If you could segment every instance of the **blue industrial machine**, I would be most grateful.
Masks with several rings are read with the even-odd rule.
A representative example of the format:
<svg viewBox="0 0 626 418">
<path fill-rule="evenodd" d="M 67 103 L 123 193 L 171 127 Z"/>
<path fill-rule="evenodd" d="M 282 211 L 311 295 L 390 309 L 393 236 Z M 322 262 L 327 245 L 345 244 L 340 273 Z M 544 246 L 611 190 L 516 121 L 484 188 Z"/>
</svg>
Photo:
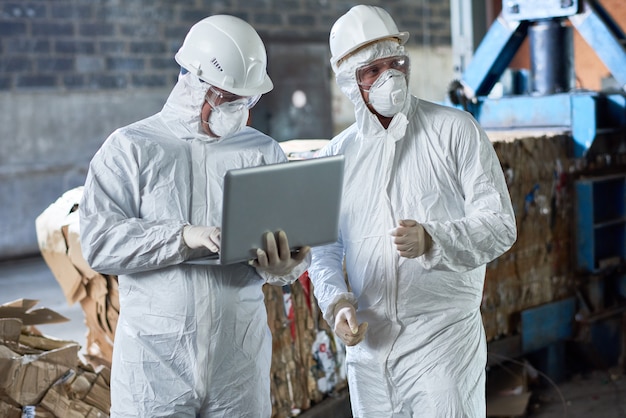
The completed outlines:
<svg viewBox="0 0 626 418">
<path fill-rule="evenodd" d="M 503 0 L 501 13 L 488 30 L 459 79 L 454 81 L 448 89 L 448 98 L 453 105 L 470 111 L 485 130 L 556 132 L 572 136 L 572 158 L 592 161 L 594 157 L 626 154 L 626 37 L 604 8 L 596 0 Z M 589 327 L 594 349 L 612 347 L 612 352 L 601 352 L 606 361 L 617 358 L 619 347 L 619 327 L 626 329 L 626 312 L 620 326 L 620 316 L 626 309 L 623 303 L 614 311 L 608 312 L 603 302 L 607 293 L 616 292 L 626 299 L 626 276 L 623 272 L 626 261 L 626 172 L 599 175 L 587 174 L 574 181 L 575 200 L 576 269 L 587 292 L 587 299 L 571 298 L 521 312 L 521 337 L 490 343 L 490 352 L 526 353 L 546 347 L 546 367 L 552 375 L 562 374 L 562 346 L 555 342 L 572 337 L 576 305 L 585 305 L 589 314 L 582 324 Z M 585 90 L 575 85 L 573 30 L 578 31 L 608 69 L 614 80 L 613 85 L 599 91 Z M 508 66 L 527 36 L 529 40 L 530 69 L 511 71 Z M 505 94 L 494 95 L 492 91 L 508 69 L 509 89 Z"/>
<path fill-rule="evenodd" d="M 557 130 L 571 133 L 574 145 L 573 156 L 578 157 L 626 152 L 626 38 L 624 33 L 597 0 L 502 0 L 502 11 L 485 35 L 460 79 L 451 84 L 448 91 L 451 103 L 471 112 L 483 127 L 488 130 L 509 129 L 532 129 Z M 574 28 L 586 40 L 613 76 L 617 86 L 603 91 L 580 90 L 575 87 L 573 36 Z M 531 67 L 528 76 L 521 72 L 515 73 L 512 94 L 490 99 L 490 93 L 505 71 L 524 40 L 529 37 Z"/>
</svg>

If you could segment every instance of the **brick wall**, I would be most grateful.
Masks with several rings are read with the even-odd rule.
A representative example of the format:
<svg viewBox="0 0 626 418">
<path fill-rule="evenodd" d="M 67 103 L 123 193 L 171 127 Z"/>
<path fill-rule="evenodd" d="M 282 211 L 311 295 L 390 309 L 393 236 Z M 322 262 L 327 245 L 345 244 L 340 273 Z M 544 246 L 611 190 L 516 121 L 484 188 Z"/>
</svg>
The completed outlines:
<svg viewBox="0 0 626 418">
<path fill-rule="evenodd" d="M 84 90 L 142 88 L 156 88 L 171 85 L 177 69 L 173 56 L 191 25 L 207 15 L 223 13 L 236 15 L 251 23 L 266 41 L 286 39 L 327 42 L 329 29 L 337 18 L 357 2 L 334 0 L 238 0 L 227 1 L 191 0 L 181 2 L 150 0 L 115 0 L 105 1 L 83 0 L 0 0 L 0 91 L 55 89 L 74 91 Z M 410 45 L 440 46 L 450 44 L 449 3 L 436 0 L 371 1 L 367 3 L 382 5 L 394 16 L 400 29 L 411 31 Z"/>
<path fill-rule="evenodd" d="M 329 29 L 335 20 L 358 2 L 333 0 L 0 0 L 0 166 L 0 196 L 7 197 L 0 206 L 0 260 L 39 254 L 34 227 L 35 218 L 63 193 L 83 183 L 89 161 L 106 137 L 115 129 L 158 112 L 169 94 L 179 70 L 173 58 L 189 28 L 205 16 L 222 13 L 236 15 L 251 23 L 259 31 L 267 46 L 271 71 L 274 65 L 293 65 L 284 52 L 286 48 L 294 48 L 294 67 L 287 69 L 292 78 L 274 80 L 275 89 L 255 106 L 255 115 L 263 115 L 263 105 L 274 99 L 280 106 L 272 106 L 272 110 L 288 107 L 290 87 L 308 92 L 311 104 L 322 99 L 311 95 L 328 96 L 332 77 L 327 55 Z M 412 32 L 408 52 L 417 51 L 414 62 L 428 60 L 430 73 L 416 70 L 411 78 L 421 96 L 435 95 L 442 98 L 448 79 L 450 39 L 449 18 L 449 3 L 436 0 L 389 0 L 366 2 L 385 6 L 395 18 L 400 28 Z M 269 115 L 257 128 L 271 135 L 278 135 L 277 120 Z M 297 125 L 323 128 L 338 123 L 315 119 L 318 115 L 312 113 L 305 116 L 316 121 Z M 312 66 L 311 70 L 320 77 L 329 77 L 322 86 L 302 68 L 302 64 Z M 302 138 L 326 138 L 326 130 L 305 135 L 298 133 Z M 304 74 L 306 86 L 293 78 Z M 319 114 L 331 108 L 316 105 Z M 344 113 L 352 115 L 349 102 Z"/>
</svg>

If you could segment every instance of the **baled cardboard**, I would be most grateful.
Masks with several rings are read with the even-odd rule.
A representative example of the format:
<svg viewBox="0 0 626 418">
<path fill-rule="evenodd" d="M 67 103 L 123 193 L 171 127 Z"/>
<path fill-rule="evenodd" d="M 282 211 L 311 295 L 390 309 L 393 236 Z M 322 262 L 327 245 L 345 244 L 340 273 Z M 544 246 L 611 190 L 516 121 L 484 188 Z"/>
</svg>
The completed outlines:
<svg viewBox="0 0 626 418">
<path fill-rule="evenodd" d="M 97 379 L 97 375 L 87 372 L 81 372 L 78 369 L 70 371 L 50 388 L 42 400 L 41 405 L 53 412 L 55 416 L 72 418 L 95 417 L 107 417 L 110 407 L 108 386 L 104 394 L 98 393 L 98 397 L 94 395 L 90 399 L 86 399 L 89 394 L 92 390 L 94 383 Z M 90 401 L 92 400 L 99 404 L 103 405 L 102 410 Z"/>
<path fill-rule="evenodd" d="M 68 255 L 68 244 L 63 232 L 63 228 L 73 222 L 77 222 L 78 218 L 76 209 L 82 195 L 82 186 L 67 191 L 37 217 L 35 223 L 38 243 L 42 256 L 60 285 L 70 306 L 85 296 L 85 290 L 83 284 L 83 277 L 74 265 Z"/>
<path fill-rule="evenodd" d="M 18 319 L 14 318 L 0 318 L 0 342 L 9 345 L 9 346 L 18 344 L 21 332 L 22 326 L 22 321 Z"/>
<path fill-rule="evenodd" d="M 77 187 L 66 192 L 52 204 L 38 217 L 36 222 L 39 245 L 43 257 L 61 287 L 69 305 L 79 301 L 83 310 L 87 327 L 86 353 L 103 357 L 107 361 L 111 360 L 114 333 L 119 313 L 119 305 L 116 276 L 105 276 L 91 269 L 83 256 L 80 244 L 78 205 L 82 196 L 83 188 Z"/>
<path fill-rule="evenodd" d="M 20 405 L 36 405 L 43 397 L 50 386 L 76 365 L 80 346 L 74 343 L 64 347 L 35 355 L 29 354 L 21 356 L 4 346 L 0 346 L 0 393 L 4 392 L 8 398 Z"/>
<path fill-rule="evenodd" d="M 12 405 L 0 399 L 0 417 L 9 418 L 22 418 L 22 410 L 20 407 Z"/>
</svg>

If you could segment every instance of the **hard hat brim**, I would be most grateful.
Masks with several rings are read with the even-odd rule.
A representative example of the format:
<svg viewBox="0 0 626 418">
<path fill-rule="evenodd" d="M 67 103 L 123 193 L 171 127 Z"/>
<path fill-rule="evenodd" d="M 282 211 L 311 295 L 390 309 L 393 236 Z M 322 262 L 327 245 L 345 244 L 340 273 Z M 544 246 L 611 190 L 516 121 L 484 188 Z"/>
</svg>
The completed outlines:
<svg viewBox="0 0 626 418">
<path fill-rule="evenodd" d="M 409 37 L 409 32 L 404 31 L 396 34 L 390 35 L 386 35 L 371 39 L 361 43 L 354 46 L 350 49 L 344 52 L 341 56 L 335 57 L 331 57 L 330 61 L 333 69 L 337 70 L 337 63 L 342 60 L 346 58 L 353 53 L 362 48 L 368 45 L 384 39 L 396 38 L 400 41 L 400 45 L 404 45 L 408 41 Z"/>
<path fill-rule="evenodd" d="M 274 85 L 269 76 L 270 75 L 265 74 L 263 81 L 260 85 L 252 87 L 241 87 L 243 88 L 228 87 L 224 85 L 217 80 L 213 80 L 202 75 L 199 75 L 192 65 L 186 65 L 179 53 L 175 54 L 175 61 L 183 68 L 187 71 L 193 74 L 201 80 L 211 85 L 240 96 L 253 96 L 267 93 L 273 89 Z"/>
<path fill-rule="evenodd" d="M 248 87 L 237 88 L 231 87 L 224 87 L 223 90 L 224 90 L 237 95 L 246 97 L 264 94 L 269 92 L 273 89 L 274 85 L 269 76 L 266 74 L 262 83 L 258 86 L 248 88 Z M 216 84 L 215 84 L 216 87 L 223 88 Z M 204 80 L 209 83 L 211 81 Z"/>
</svg>

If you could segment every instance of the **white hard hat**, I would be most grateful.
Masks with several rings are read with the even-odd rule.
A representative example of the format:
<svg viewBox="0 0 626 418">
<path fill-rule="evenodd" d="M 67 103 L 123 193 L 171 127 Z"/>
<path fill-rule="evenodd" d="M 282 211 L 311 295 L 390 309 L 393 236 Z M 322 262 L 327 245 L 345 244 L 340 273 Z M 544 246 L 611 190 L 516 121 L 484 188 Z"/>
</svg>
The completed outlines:
<svg viewBox="0 0 626 418">
<path fill-rule="evenodd" d="M 272 90 L 273 84 L 266 71 L 267 63 L 266 49 L 260 37 L 251 25 L 238 17 L 227 15 L 215 15 L 206 18 L 193 25 L 185 38 L 183 44 L 175 56 L 176 62 L 186 70 L 194 74 L 204 81 L 223 90 L 242 96 L 250 96 L 263 94 Z"/>
<path fill-rule="evenodd" d="M 397 26 L 392 18 L 387 11 L 379 7 L 364 5 L 358 5 L 353 7 L 345 14 L 339 18 L 331 28 L 329 41 L 331 53 L 331 64 L 334 70 L 337 71 L 337 63 L 351 53 L 368 44 L 386 38 L 397 38 L 401 45 L 405 44 L 409 37 L 409 32 L 399 32 Z"/>
</svg>

